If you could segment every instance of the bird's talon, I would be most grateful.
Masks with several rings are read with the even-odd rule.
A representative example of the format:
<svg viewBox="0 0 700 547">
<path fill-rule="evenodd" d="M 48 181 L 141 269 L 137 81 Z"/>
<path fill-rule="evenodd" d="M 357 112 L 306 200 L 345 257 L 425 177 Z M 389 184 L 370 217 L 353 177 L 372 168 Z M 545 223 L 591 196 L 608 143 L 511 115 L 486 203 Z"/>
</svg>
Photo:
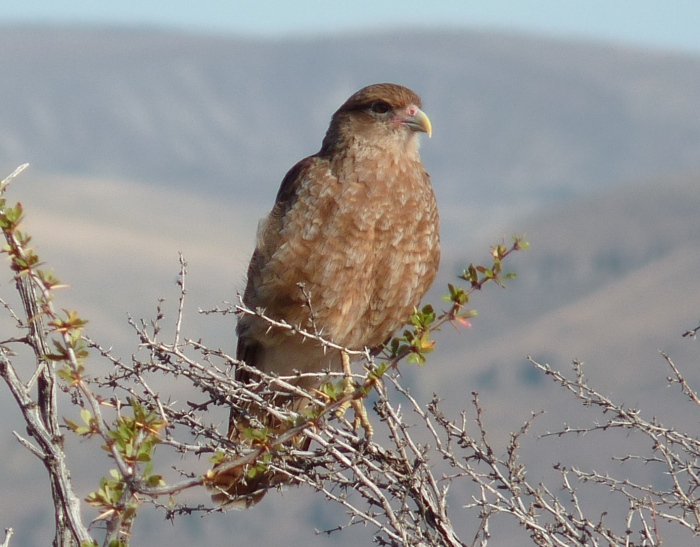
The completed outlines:
<svg viewBox="0 0 700 547">
<path fill-rule="evenodd" d="M 374 430 L 369 420 L 367 411 L 363 403 L 363 399 L 356 399 L 351 402 L 355 413 L 353 424 L 353 431 L 358 432 L 361 426 L 365 432 L 365 439 L 369 439 L 373 436 Z"/>
<path fill-rule="evenodd" d="M 336 409 L 335 414 L 338 419 L 342 419 L 343 418 L 345 413 L 350 406 L 350 403 L 351 402 L 347 401 L 343 403 Z"/>
</svg>

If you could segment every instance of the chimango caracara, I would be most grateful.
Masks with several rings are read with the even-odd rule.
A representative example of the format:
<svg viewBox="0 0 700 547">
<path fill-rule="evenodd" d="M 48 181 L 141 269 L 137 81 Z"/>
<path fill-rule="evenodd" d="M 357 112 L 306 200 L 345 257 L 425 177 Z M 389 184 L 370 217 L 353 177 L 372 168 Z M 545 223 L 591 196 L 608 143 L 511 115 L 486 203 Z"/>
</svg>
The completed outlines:
<svg viewBox="0 0 700 547">
<path fill-rule="evenodd" d="M 319 152 L 298 162 L 284 177 L 271 212 L 259 225 L 256 247 L 249 266 L 243 302 L 251 309 L 263 308 L 267 316 L 321 335 L 325 339 L 350 350 L 378 348 L 407 320 L 435 278 L 440 256 L 438 211 L 430 179 L 420 160 L 418 133 L 432 134 L 430 120 L 421 109 L 421 100 L 413 91 L 399 85 L 385 83 L 367 86 L 351 96 L 334 114 Z M 269 374 L 284 375 L 341 369 L 341 354 L 314 341 L 270 325 L 258 316 L 242 315 L 238 324 L 237 358 Z M 243 509 L 258 502 L 269 487 L 285 482 L 279 473 L 248 473 L 246 469 L 225 469 L 225 463 L 214 469 L 213 501 L 220 504 Z M 232 411 L 229 434 L 232 441 L 250 445 L 250 436 L 243 431 L 257 423 L 274 430 L 274 421 L 264 410 L 249 408 L 248 415 Z M 305 398 L 279 394 L 290 409 L 303 409 Z M 296 380 L 297 385 L 309 391 L 319 387 L 321 375 L 315 380 Z M 251 380 L 240 370 L 236 377 L 243 382 Z"/>
</svg>

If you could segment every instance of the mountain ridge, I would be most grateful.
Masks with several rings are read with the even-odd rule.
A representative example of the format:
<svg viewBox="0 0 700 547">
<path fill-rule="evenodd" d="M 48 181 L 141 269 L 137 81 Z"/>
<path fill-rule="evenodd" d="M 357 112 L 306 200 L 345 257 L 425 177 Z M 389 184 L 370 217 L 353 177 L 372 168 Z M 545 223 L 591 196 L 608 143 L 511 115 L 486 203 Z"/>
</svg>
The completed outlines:
<svg viewBox="0 0 700 547">
<path fill-rule="evenodd" d="M 332 112 L 353 90 L 370 81 L 398 80 L 419 90 L 436 129 L 432 140 L 423 142 L 422 153 L 433 180 L 441 209 L 444 255 L 439 278 L 428 299 L 437 303 L 446 283 L 468 263 L 488 261 L 488 246 L 524 232 L 532 246 L 506 263 L 519 274 L 505 292 L 495 288 L 474 295 L 474 327 L 455 335 L 446 327 L 426 368 L 406 367 L 404 373 L 416 396 L 442 395 L 449 413 L 466 407 L 471 390 L 481 392 L 496 435 L 503 438 L 533 412 L 548 404 L 552 428 L 563 420 L 585 419 L 574 404 L 529 370 L 528 353 L 564 370 L 575 356 L 590 364 L 592 379 L 626 401 L 641 401 L 665 416 L 670 412 L 658 386 L 665 380 L 658 349 L 666 349 L 683 365 L 696 358 L 696 347 L 679 333 L 697 324 L 697 243 L 700 232 L 700 59 L 682 55 L 500 34 L 412 32 L 269 42 L 163 32 L 45 29 L 0 32 L 0 167 L 5 175 L 27 160 L 33 167 L 11 186 L 8 197 L 24 203 L 27 228 L 40 255 L 70 287 L 56 301 L 87 316 L 89 334 L 128 360 L 137 342 L 125 316 L 150 320 L 160 300 L 169 319 L 177 302 L 178 251 L 189 261 L 186 334 L 232 352 L 235 345 L 233 317 L 203 317 L 197 312 L 233 300 L 244 285 L 245 267 L 254 243 L 257 220 L 268 211 L 285 171 L 303 156 L 316 152 Z M 337 524 L 346 517 L 301 488 L 268 498 L 252 512 L 181 520 L 168 527 L 153 512 L 136 521 L 135 536 L 155 546 L 182 543 L 350 545 L 367 536 L 353 530 L 327 538 L 310 533 L 321 522 Z M 3 500 L 0 525 L 16 527 L 12 545 L 46 545 L 50 526 L 42 475 L 9 430 L 23 427 L 9 397 L 0 398 L 9 427 L 0 430 L 0 441 L 7 451 L 0 479 Z M 74 474 L 82 496 L 109 465 L 97 446 L 68 439 L 72 462 L 88 475 Z M 535 463 L 549 461 L 547 447 L 535 449 Z M 690 369 L 687 378 L 698 386 L 698 373 Z M 156 386 L 180 396 L 178 386 Z M 554 455 L 563 458 L 572 453 L 561 447 Z"/>
</svg>

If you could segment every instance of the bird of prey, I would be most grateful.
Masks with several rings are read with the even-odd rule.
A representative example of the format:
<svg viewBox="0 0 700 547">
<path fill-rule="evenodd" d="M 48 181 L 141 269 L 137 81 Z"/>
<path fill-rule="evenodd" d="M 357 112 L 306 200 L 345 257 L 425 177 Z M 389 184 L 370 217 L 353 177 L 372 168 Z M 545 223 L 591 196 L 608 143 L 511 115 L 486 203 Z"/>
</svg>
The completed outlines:
<svg viewBox="0 0 700 547">
<path fill-rule="evenodd" d="M 440 256 L 438 211 L 430 179 L 419 157 L 418 132 L 431 134 L 431 124 L 416 93 L 400 85 L 381 83 L 358 90 L 334 113 L 319 152 L 298 162 L 284 177 L 270 214 L 259 223 L 256 247 L 249 265 L 243 303 L 252 310 L 263 309 L 267 317 L 307 330 L 349 350 L 379 349 L 409 318 L 436 276 Z M 267 374 L 280 375 L 341 370 L 342 353 L 283 329 L 272 326 L 261 317 L 248 314 L 239 317 L 237 358 Z M 213 501 L 229 507 L 246 508 L 258 502 L 268 488 L 283 481 L 262 473 L 252 477 L 244 469 L 215 470 Z M 263 410 L 250 408 L 248 417 L 232 411 L 229 435 L 232 441 L 251 445 L 243 430 L 256 421 L 268 427 L 273 421 Z M 309 391 L 320 387 L 322 375 L 297 380 L 296 385 Z M 302 397 L 288 396 L 288 408 L 298 411 L 305 405 Z M 237 380 L 250 381 L 248 373 L 237 371 Z"/>
</svg>

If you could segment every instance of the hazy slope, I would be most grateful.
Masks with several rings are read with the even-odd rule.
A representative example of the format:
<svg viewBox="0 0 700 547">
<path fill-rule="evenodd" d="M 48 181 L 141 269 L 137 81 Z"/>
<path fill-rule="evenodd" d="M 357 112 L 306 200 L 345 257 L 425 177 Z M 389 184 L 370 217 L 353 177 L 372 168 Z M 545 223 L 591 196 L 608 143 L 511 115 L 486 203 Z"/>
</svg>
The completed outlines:
<svg viewBox="0 0 700 547">
<path fill-rule="evenodd" d="M 332 110 L 361 84 L 383 80 L 401 81 L 421 91 L 435 128 L 434 138 L 422 146 L 440 201 L 445 252 L 440 277 L 430 299 L 436 303 L 446 281 L 468 263 L 486 261 L 487 246 L 512 233 L 526 233 L 533 247 L 509 263 L 520 275 L 505 292 L 494 288 L 474 298 L 480 313 L 471 329 L 456 336 L 447 328 L 428 368 L 406 367 L 416 393 L 441 392 L 450 411 L 467 406 L 470 390 L 480 390 L 496 436 L 518 427 L 530 411 L 548 407 L 548 427 L 582 417 L 581 412 L 524 364 L 528 353 L 564 368 L 573 356 L 586 360 L 592 378 L 612 394 L 670 415 L 659 349 L 669 350 L 696 382 L 697 345 L 680 337 L 681 332 L 696 325 L 699 315 L 700 183 L 695 175 L 669 177 L 668 173 L 700 172 L 700 60 L 692 57 L 502 35 L 417 32 L 311 40 L 263 42 L 140 31 L 52 29 L 4 29 L 0 41 L 0 177 L 27 160 L 34 166 L 14 183 L 9 195 L 26 205 L 26 225 L 40 254 L 71 287 L 59 295 L 58 305 L 77 309 L 90 319 L 89 333 L 128 360 L 137 343 L 126 324 L 126 313 L 150 319 L 160 297 L 170 318 L 177 299 L 178 250 L 189 260 L 186 333 L 230 350 L 235 346 L 233 317 L 202 317 L 195 312 L 233 299 L 240 290 L 258 219 L 270 205 L 285 170 L 305 154 L 316 151 Z M 347 545 L 367 542 L 366 530 L 354 529 L 332 537 L 314 536 L 312 530 L 344 523 L 342 513 L 306 491 L 291 490 L 283 496 L 270 496 L 254 511 L 165 524 L 155 515 L 139 521 L 135 542 L 156 545 L 203 543 L 234 545 Z M 6 426 L 0 429 L 0 444 L 6 448 L 0 471 L 0 491 L 9 503 L 0 504 L 0 526 L 14 526 L 13 546 L 47 544 L 50 524 L 43 470 L 15 441 Z M 96 445 L 69 441 L 81 495 L 86 493 L 110 464 Z M 597 464 L 593 453 L 537 443 L 529 454 L 539 467 L 551 459 L 584 455 Z M 22 429 L 6 389 L 0 386 L 0 404 L 6 424 Z M 13 291 L 6 271 L 3 299 Z"/>
<path fill-rule="evenodd" d="M 493 288 L 474 300 L 481 313 L 470 330 L 458 335 L 446 328 L 440 348 L 427 367 L 405 369 L 416 394 L 440 393 L 448 412 L 466 407 L 470 391 L 478 389 L 488 409 L 495 440 L 517 426 L 530 411 L 546 407 L 550 413 L 542 423 L 552 427 L 575 418 L 576 406 L 527 368 L 524 357 L 530 353 L 564 369 L 573 356 L 585 360 L 592 379 L 614 396 L 643 404 L 663 416 L 671 411 L 658 395 L 666 372 L 656 350 L 667 349 L 684 365 L 698 349 L 679 335 L 697 319 L 700 299 L 696 284 L 700 263 L 698 243 L 700 188 L 693 177 L 682 179 L 660 179 L 547 210 L 521 224 L 534 246 L 512 264 L 521 276 L 504 291 Z M 165 310 L 171 318 L 177 295 L 178 250 L 185 252 L 189 265 L 186 335 L 203 335 L 210 344 L 233 349 L 233 321 L 230 317 L 203 319 L 194 312 L 233 298 L 242 285 L 244 264 L 252 246 L 254 220 L 246 210 L 203 197 L 128 182 L 50 177 L 28 172 L 15 182 L 10 195 L 21 199 L 27 212 L 26 226 L 41 254 L 71 287 L 58 297 L 60 306 L 75 307 L 91 319 L 88 332 L 127 359 L 137 346 L 124 321 L 127 310 L 137 317 L 152 317 L 158 297 L 165 297 Z M 153 515 L 139 522 L 138 536 L 155 545 L 188 537 L 218 542 L 235 530 L 238 546 L 262 539 L 269 545 L 282 545 L 291 536 L 312 545 L 331 544 L 322 535 L 309 540 L 311 528 L 342 521 L 342 512 L 323 505 L 309 492 L 293 490 L 282 496 L 270 496 L 259 510 L 216 517 L 202 527 L 198 518 L 184 519 L 161 534 L 159 516 Z M 13 472 L 0 474 L 0 491 L 13 492 L 44 481 L 36 465 L 5 429 L 1 440 L 7 448 L 5 469 Z M 29 527 L 27 519 L 43 519 L 49 509 L 29 500 L 3 509 L 4 519 L 25 532 L 26 545 L 43 543 L 44 527 Z M 71 442 L 72 454 L 82 471 L 75 479 L 84 494 L 109 464 L 91 444 Z M 457 264 L 479 258 L 448 253 L 433 301 Z M 584 464 L 596 463 L 595 455 L 563 445 L 555 458 L 584 457 Z M 272 515 L 287 521 L 285 533 L 264 527 L 261 522 Z M 1 405 L 20 428 L 11 400 Z M 536 470 L 549 460 L 535 450 Z M 356 536 L 339 536 L 340 544 L 349 544 L 363 535 Z M 172 392 L 172 386 L 157 386 L 157 390 Z M 699 376 L 690 369 L 687 376 L 692 380 Z"/>
<path fill-rule="evenodd" d="M 259 41 L 147 31 L 5 28 L 0 35 L 0 167 L 4 172 L 27 160 L 43 171 L 127 179 L 187 187 L 224 196 L 256 200 L 260 185 L 274 185 L 296 160 L 317 150 L 331 114 L 359 86 L 378 81 L 395 81 L 414 87 L 423 97 L 434 126 L 434 139 L 424 146 L 424 156 L 445 203 L 473 203 L 491 209 L 496 203 L 515 207 L 669 171 L 686 171 L 700 167 L 700 59 L 617 47 L 498 34 L 417 31 L 358 35 L 301 40 Z"/>
</svg>

